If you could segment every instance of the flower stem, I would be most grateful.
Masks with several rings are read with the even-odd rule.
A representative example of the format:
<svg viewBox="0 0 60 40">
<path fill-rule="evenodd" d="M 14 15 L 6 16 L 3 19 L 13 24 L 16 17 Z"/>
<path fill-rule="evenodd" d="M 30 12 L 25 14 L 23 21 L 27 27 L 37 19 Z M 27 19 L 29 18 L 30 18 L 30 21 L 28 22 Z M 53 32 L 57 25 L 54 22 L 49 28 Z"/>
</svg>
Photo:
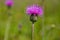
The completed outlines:
<svg viewBox="0 0 60 40">
<path fill-rule="evenodd" d="M 34 40 L 34 23 L 32 23 L 32 39 L 30 40 Z"/>
<path fill-rule="evenodd" d="M 10 17 L 7 22 L 5 33 L 4 40 L 8 40 L 8 36 L 10 28 L 10 25 L 11 17 Z"/>
<path fill-rule="evenodd" d="M 12 17 L 8 15 L 8 18 L 6 28 L 5 33 L 4 40 L 8 40 L 8 36 L 10 28 L 10 24 Z M 9 13 L 12 11 L 10 10 L 6 11 Z"/>
</svg>

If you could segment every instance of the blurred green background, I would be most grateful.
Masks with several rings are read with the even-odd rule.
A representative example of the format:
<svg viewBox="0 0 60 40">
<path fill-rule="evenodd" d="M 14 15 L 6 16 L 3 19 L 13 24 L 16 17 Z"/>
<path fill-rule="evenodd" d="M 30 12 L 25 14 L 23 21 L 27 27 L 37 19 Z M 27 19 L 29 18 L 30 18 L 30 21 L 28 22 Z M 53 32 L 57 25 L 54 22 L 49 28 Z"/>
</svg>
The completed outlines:
<svg viewBox="0 0 60 40">
<path fill-rule="evenodd" d="M 11 12 L 12 15 L 11 15 L 11 19 L 10 20 L 8 15 L 7 12 L 9 12 L 7 11 L 7 7 L 5 6 L 5 0 L 0 0 L 0 40 L 4 40 L 4 37 L 5 37 L 5 30 L 6 30 L 6 26 L 7 26 L 7 24 L 10 24 L 10 28 L 8 33 L 8 39 L 7 40 L 31 40 L 31 28 L 32 26 L 31 25 L 33 24 L 30 22 L 29 17 L 28 15 L 26 15 L 25 10 L 28 5 L 32 5 L 32 4 L 38 4 L 38 5 L 42 5 L 43 4 L 44 5 L 44 17 L 42 18 L 41 17 L 38 17 L 38 21 L 35 23 L 35 28 L 34 28 L 34 40 L 43 40 L 43 38 L 44 38 L 44 40 L 60 40 L 60 0 L 44 0 L 44 3 L 43 0 L 14 0 L 14 6 L 12 7 Z M 19 30 L 18 30 L 19 28 L 18 27 L 21 24 L 22 25 L 22 28 L 20 28 L 21 29 L 21 33 L 19 34 Z M 6 22 L 9 21 L 9 23 Z M 43 35 L 43 34 L 45 34 Z M 43 37 L 44 36 L 44 37 Z"/>
</svg>

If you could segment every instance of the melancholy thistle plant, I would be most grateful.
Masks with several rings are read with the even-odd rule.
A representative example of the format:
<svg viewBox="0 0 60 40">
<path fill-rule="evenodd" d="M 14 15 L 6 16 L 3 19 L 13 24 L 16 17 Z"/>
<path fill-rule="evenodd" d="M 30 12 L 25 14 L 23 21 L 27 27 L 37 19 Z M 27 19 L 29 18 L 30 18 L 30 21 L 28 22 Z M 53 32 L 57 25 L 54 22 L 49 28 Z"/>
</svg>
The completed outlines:
<svg viewBox="0 0 60 40">
<path fill-rule="evenodd" d="M 7 5 L 8 11 L 7 9 L 8 15 L 9 16 L 11 16 L 11 10 L 10 10 L 14 3 L 13 0 L 6 0 L 5 3 L 6 7 Z"/>
<path fill-rule="evenodd" d="M 13 0 L 6 0 L 6 2 L 5 3 L 8 8 L 8 9 L 12 9 L 11 8 L 13 5 Z"/>
<path fill-rule="evenodd" d="M 26 12 L 29 16 L 30 14 L 30 21 L 33 23 L 37 21 L 37 17 L 40 16 L 44 15 L 43 14 L 43 10 L 42 7 L 37 6 L 39 5 L 31 5 L 33 6 L 28 6 L 26 10 Z"/>
<path fill-rule="evenodd" d="M 8 11 L 7 9 L 8 16 L 9 16 L 7 21 L 6 24 L 6 28 L 5 33 L 4 40 L 8 40 L 8 37 L 10 28 L 11 18 L 12 20 L 11 14 L 11 10 L 10 10 L 13 5 L 13 1 L 11 0 L 6 0 L 5 3 L 6 7 L 7 5 Z"/>
<path fill-rule="evenodd" d="M 30 5 L 32 6 L 28 6 L 26 9 L 26 12 L 29 16 L 30 14 L 30 20 L 32 23 L 32 40 L 34 40 L 34 24 L 37 20 L 38 16 L 42 16 L 43 14 L 43 10 L 41 6 L 35 5 Z"/>
</svg>

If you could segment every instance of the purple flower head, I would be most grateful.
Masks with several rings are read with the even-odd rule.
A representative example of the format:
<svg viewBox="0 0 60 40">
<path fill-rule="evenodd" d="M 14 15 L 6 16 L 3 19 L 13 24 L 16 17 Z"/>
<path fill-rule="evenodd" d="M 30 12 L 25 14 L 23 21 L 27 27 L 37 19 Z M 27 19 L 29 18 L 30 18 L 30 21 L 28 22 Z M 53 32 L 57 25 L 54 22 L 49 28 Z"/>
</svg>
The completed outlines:
<svg viewBox="0 0 60 40">
<path fill-rule="evenodd" d="M 43 11 L 42 7 L 40 7 L 37 5 L 31 5 L 33 6 L 29 6 L 26 8 L 26 12 L 28 15 L 35 14 L 36 14 L 40 16 L 43 15 Z"/>
<path fill-rule="evenodd" d="M 5 4 L 8 6 L 13 6 L 13 0 L 6 0 Z"/>
</svg>

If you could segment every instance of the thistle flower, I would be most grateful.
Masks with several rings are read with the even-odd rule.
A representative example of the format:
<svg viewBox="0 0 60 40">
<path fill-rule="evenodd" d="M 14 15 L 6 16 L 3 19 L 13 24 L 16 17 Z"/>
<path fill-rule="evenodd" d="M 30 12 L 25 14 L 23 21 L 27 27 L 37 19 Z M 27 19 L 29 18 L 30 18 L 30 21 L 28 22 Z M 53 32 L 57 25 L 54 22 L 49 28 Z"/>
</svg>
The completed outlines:
<svg viewBox="0 0 60 40">
<path fill-rule="evenodd" d="M 13 6 L 13 0 L 6 0 L 5 4 L 8 6 Z"/>
<path fill-rule="evenodd" d="M 29 16 L 30 14 L 30 20 L 32 23 L 32 38 L 30 39 L 34 40 L 34 24 L 37 20 L 38 15 L 39 16 L 42 16 L 43 15 L 43 11 L 42 7 L 40 7 L 37 5 L 30 5 L 32 6 L 28 6 L 26 9 L 26 12 Z"/>
<path fill-rule="evenodd" d="M 6 0 L 5 4 L 7 4 L 5 5 L 9 7 L 7 8 L 11 8 L 12 5 L 13 7 L 13 0 Z"/>
<path fill-rule="evenodd" d="M 37 16 L 42 16 L 43 15 L 43 11 L 42 7 L 41 7 L 37 5 L 31 5 L 33 6 L 29 6 L 26 8 L 26 12 L 29 16 L 30 14 L 30 21 L 32 21 L 32 23 L 36 22 L 37 20 Z"/>
<path fill-rule="evenodd" d="M 42 7 L 37 6 L 39 5 L 31 5 L 33 6 L 28 6 L 26 9 L 26 13 L 29 15 L 33 14 L 36 15 L 36 14 L 40 16 L 44 15 L 43 14 L 43 10 Z"/>
</svg>

